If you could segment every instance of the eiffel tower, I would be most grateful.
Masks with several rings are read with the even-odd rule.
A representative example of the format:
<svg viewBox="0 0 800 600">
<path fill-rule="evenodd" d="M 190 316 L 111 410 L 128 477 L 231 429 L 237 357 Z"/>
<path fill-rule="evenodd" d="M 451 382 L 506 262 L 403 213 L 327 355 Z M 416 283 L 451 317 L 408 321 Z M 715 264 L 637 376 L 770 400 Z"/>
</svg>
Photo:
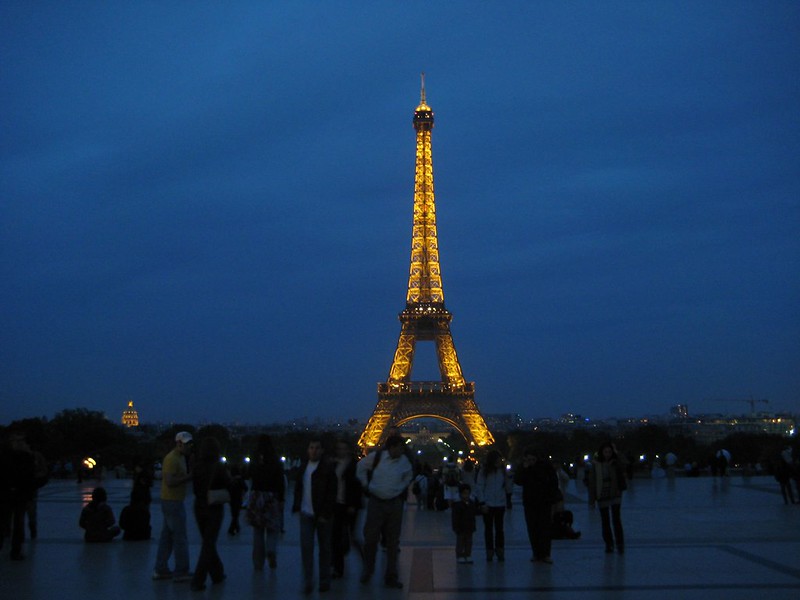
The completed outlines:
<svg viewBox="0 0 800 600">
<path fill-rule="evenodd" d="M 445 308 L 439 260 L 434 195 L 431 138 L 435 115 L 426 101 L 424 78 L 422 73 L 420 105 L 414 111 L 413 125 L 416 132 L 416 159 L 411 261 L 406 307 L 398 316 L 402 325 L 398 343 L 387 381 L 378 383 L 378 403 L 359 441 L 359 446 L 364 450 L 382 444 L 387 436 L 387 430 L 417 418 L 432 417 L 447 422 L 461 433 L 474 451 L 474 447 L 493 443 L 494 439 L 474 401 L 474 382 L 465 381 L 457 356 L 450 329 L 452 314 Z M 435 341 L 441 381 L 411 381 L 415 346 L 418 341 Z"/>
</svg>

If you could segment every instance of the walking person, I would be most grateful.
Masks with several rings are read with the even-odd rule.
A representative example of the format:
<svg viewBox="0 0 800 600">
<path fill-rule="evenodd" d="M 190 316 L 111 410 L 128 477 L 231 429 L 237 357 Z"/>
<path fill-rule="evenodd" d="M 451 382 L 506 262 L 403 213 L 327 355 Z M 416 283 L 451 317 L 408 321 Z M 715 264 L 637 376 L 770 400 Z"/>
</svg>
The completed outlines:
<svg viewBox="0 0 800 600">
<path fill-rule="evenodd" d="M 606 553 L 613 553 L 616 545 L 616 549 L 619 554 L 624 554 L 624 535 L 620 512 L 621 506 L 622 492 L 627 489 L 624 459 L 620 457 L 612 443 L 606 442 L 599 449 L 589 476 L 590 500 L 596 502 L 600 512 L 602 524 L 602 533 Z"/>
<path fill-rule="evenodd" d="M 195 518 L 201 536 L 202 544 L 191 583 L 191 590 L 199 591 L 206 588 L 205 581 L 209 576 L 213 584 L 220 584 L 226 577 L 223 564 L 216 549 L 217 539 L 224 520 L 225 504 L 230 502 L 230 492 L 231 478 L 225 465 L 221 459 L 221 445 L 215 437 L 205 437 L 200 446 L 193 479 L 194 503 Z"/>
<path fill-rule="evenodd" d="M 190 581 L 188 545 L 186 523 L 186 513 L 184 504 L 187 482 L 191 481 L 192 475 L 188 466 L 188 459 L 193 447 L 193 438 L 189 432 L 183 431 L 175 435 L 175 446 L 165 457 L 162 464 L 162 482 L 160 495 L 163 518 L 162 528 L 158 546 L 153 580 L 172 579 L 177 582 Z M 169 570 L 168 561 L 174 550 L 175 557 L 175 571 Z"/>
<path fill-rule="evenodd" d="M 405 439 L 397 434 L 388 438 L 384 449 L 378 450 L 368 455 L 359 461 L 356 472 L 364 490 L 369 494 L 364 530 L 364 568 L 361 578 L 361 583 L 368 583 L 374 572 L 378 545 L 382 532 L 386 541 L 386 569 L 384 579 L 385 587 L 399 589 L 404 585 L 399 581 L 398 562 L 399 540 L 402 523 L 404 501 L 413 473 L 413 466 L 404 453 L 405 447 Z"/>
<path fill-rule="evenodd" d="M 256 454 L 250 468 L 251 482 L 251 490 L 248 497 L 246 517 L 247 523 L 253 527 L 253 540 L 252 559 L 255 570 L 263 570 L 266 559 L 271 570 L 277 569 L 277 542 L 281 532 L 283 521 L 283 509 L 285 497 L 285 481 L 283 465 L 278 457 L 269 435 L 263 434 L 258 437 Z"/>
<path fill-rule="evenodd" d="M 0 448 L 0 548 L 3 544 L 3 539 L 10 529 L 11 541 L 10 559 L 17 561 L 25 559 L 22 550 L 25 537 L 25 515 L 28 504 L 35 495 L 35 458 L 27 442 L 23 431 L 14 430 L 8 433 L 7 443 Z"/>
<path fill-rule="evenodd" d="M 473 535 L 475 531 L 476 504 L 472 497 L 472 490 L 470 485 L 466 483 L 462 483 L 459 487 L 459 500 L 453 503 L 452 510 L 452 526 L 453 530 L 456 534 L 456 542 L 455 549 L 457 562 L 463 564 L 473 564 L 472 553 L 472 549 Z"/>
<path fill-rule="evenodd" d="M 336 475 L 332 466 L 324 461 L 324 453 L 321 440 L 312 438 L 308 445 L 306 461 L 302 464 L 296 480 L 292 513 L 299 513 L 300 523 L 300 542 L 304 581 L 303 593 L 310 594 L 313 590 L 314 538 L 317 538 L 319 571 L 319 592 L 326 592 L 330 589 L 331 573 L 331 545 L 332 521 L 335 509 L 337 486 Z"/>
<path fill-rule="evenodd" d="M 487 562 L 491 562 L 496 554 L 498 561 L 503 562 L 505 557 L 504 548 L 504 516 L 506 508 L 506 495 L 511 489 L 511 483 L 503 464 L 503 458 L 499 451 L 491 450 L 486 457 L 485 465 L 479 471 L 476 479 L 475 494 L 483 518 L 484 528 L 484 537 Z"/>
<path fill-rule="evenodd" d="M 337 482 L 337 490 L 332 535 L 332 578 L 341 578 L 344 573 L 344 559 L 352 545 L 356 545 L 355 528 L 358 510 L 362 507 L 362 491 L 361 486 L 356 477 L 356 467 L 357 463 L 352 446 L 346 440 L 339 440 L 336 444 L 335 470 Z"/>
<path fill-rule="evenodd" d="M 551 557 L 552 527 L 552 506 L 558 499 L 559 494 L 557 476 L 554 469 L 547 456 L 528 447 L 524 453 L 522 465 L 515 474 L 514 483 L 522 487 L 523 492 L 522 499 L 528 535 L 533 554 L 531 561 L 549 564 L 554 563 Z"/>
</svg>

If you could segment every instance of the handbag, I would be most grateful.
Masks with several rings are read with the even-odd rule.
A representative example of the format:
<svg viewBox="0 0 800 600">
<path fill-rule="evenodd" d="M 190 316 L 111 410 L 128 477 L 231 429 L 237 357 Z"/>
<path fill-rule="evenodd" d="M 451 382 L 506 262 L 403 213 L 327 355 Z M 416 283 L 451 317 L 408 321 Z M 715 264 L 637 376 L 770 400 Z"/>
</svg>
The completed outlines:
<svg viewBox="0 0 800 600">
<path fill-rule="evenodd" d="M 282 522 L 282 508 L 276 495 L 271 492 L 253 490 L 248 494 L 248 499 L 246 513 L 246 520 L 251 526 L 263 528 L 272 533 L 280 531 Z"/>
<path fill-rule="evenodd" d="M 230 502 L 231 498 L 230 493 L 228 489 L 223 488 L 221 489 L 209 489 L 207 493 L 207 504 L 210 506 L 225 504 Z"/>
</svg>

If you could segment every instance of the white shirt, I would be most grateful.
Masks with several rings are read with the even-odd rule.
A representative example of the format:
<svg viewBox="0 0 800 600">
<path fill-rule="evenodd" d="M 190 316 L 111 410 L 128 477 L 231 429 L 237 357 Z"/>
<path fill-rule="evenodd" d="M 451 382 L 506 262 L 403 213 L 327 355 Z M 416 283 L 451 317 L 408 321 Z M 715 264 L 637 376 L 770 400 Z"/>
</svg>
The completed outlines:
<svg viewBox="0 0 800 600">
<path fill-rule="evenodd" d="M 301 513 L 310 516 L 314 516 L 314 512 L 312 498 L 312 476 L 319 465 L 319 461 L 315 462 L 308 462 L 303 475 L 303 495 L 301 503 Z"/>
<path fill-rule="evenodd" d="M 388 450 L 381 450 L 372 453 L 361 459 L 357 465 L 357 476 L 362 485 L 371 495 L 384 500 L 397 497 L 407 490 L 413 476 L 413 468 L 406 456 L 402 454 L 397 458 L 391 458 Z M 377 467 L 373 470 L 373 463 L 379 451 L 382 455 Z M 367 473 L 372 470 L 372 479 L 368 482 Z"/>
</svg>

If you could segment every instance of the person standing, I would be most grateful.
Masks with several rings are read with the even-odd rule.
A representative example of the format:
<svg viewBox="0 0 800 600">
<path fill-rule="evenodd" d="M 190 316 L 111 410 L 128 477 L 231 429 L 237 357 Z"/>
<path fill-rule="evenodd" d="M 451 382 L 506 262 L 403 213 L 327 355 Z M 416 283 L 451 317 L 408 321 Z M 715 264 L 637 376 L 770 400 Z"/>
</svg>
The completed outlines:
<svg viewBox="0 0 800 600">
<path fill-rule="evenodd" d="M 498 561 L 503 562 L 505 557 L 504 550 L 504 517 L 506 506 L 506 495 L 510 490 L 510 481 L 504 468 L 502 455 L 496 450 L 491 450 L 487 455 L 485 464 L 478 473 L 476 481 L 475 495 L 483 517 L 484 527 L 484 536 L 487 562 L 491 562 L 496 554 Z"/>
<path fill-rule="evenodd" d="M 162 464 L 162 482 L 160 495 L 163 518 L 162 530 L 159 541 L 153 578 L 155 580 L 172 579 L 178 582 L 188 581 L 192 578 L 189 569 L 189 558 L 184 501 L 186 493 L 186 485 L 192 478 L 187 461 L 193 447 L 193 438 L 189 432 L 183 431 L 175 435 L 175 447 L 165 457 Z M 175 568 L 174 572 L 169 569 L 168 562 L 173 550 L 175 555 Z"/>
<path fill-rule="evenodd" d="M 544 453 L 528 448 L 524 453 L 522 466 L 515 474 L 515 483 L 522 487 L 523 494 L 522 499 L 528 535 L 533 554 L 532 561 L 550 564 L 554 563 L 551 557 L 551 522 L 552 506 L 558 499 L 559 494 L 557 476 L 548 458 Z"/>
<path fill-rule="evenodd" d="M 221 459 L 221 445 L 215 437 L 206 437 L 202 440 L 193 480 L 194 502 L 195 517 L 201 537 L 202 543 L 191 584 L 191 589 L 197 591 L 205 589 L 205 579 L 210 576 L 212 584 L 220 584 L 226 577 L 223 564 L 215 547 L 224 518 L 225 504 L 230 501 L 230 493 L 231 477 Z M 209 493 L 222 490 L 228 492 L 221 501 L 215 501 Z"/>
<path fill-rule="evenodd" d="M 605 442 L 599 449 L 589 476 L 590 499 L 595 501 L 600 511 L 602 526 L 602 533 L 606 553 L 613 553 L 615 546 L 619 554 L 624 554 L 624 536 L 620 513 L 622 493 L 627 487 L 624 461 L 618 454 L 612 442 Z"/>
<path fill-rule="evenodd" d="M 2 465 L 0 467 L 0 548 L 3 544 L 3 540 L 10 523 L 11 531 L 11 544 L 10 559 L 15 560 L 24 560 L 22 549 L 25 536 L 25 515 L 28 504 L 34 496 L 35 490 L 35 460 L 34 455 L 27 443 L 24 432 L 15 430 L 8 433 L 8 441 L 0 453 Z"/>
<path fill-rule="evenodd" d="M 359 461 L 356 471 L 358 478 L 369 497 L 364 528 L 364 568 L 361 579 L 362 583 L 368 583 L 374 572 L 378 544 L 382 532 L 385 537 L 386 543 L 386 569 L 384 579 L 386 587 L 400 589 L 404 586 L 399 580 L 398 565 L 399 540 L 402 523 L 404 501 L 413 473 L 413 467 L 404 452 L 405 448 L 405 439 L 397 434 L 388 438 L 384 449 L 373 452 Z"/>
<path fill-rule="evenodd" d="M 344 558 L 348 553 L 351 546 L 356 543 L 354 534 L 358 511 L 361 507 L 362 488 L 356 477 L 356 462 L 353 448 L 346 440 L 339 440 L 336 445 L 335 471 L 337 480 L 337 491 L 332 534 L 332 578 L 341 578 L 344 573 Z"/>
<path fill-rule="evenodd" d="M 299 513 L 300 523 L 300 542 L 304 581 L 303 592 L 309 595 L 313 590 L 314 537 L 317 537 L 319 572 L 319 592 L 326 592 L 330 589 L 331 571 L 331 544 L 332 522 L 335 509 L 337 486 L 336 475 L 331 465 L 324 461 L 324 452 L 321 440 L 311 438 L 307 451 L 307 460 L 301 465 L 296 482 L 292 513 Z"/>
<path fill-rule="evenodd" d="M 471 486 L 467 483 L 462 483 L 459 487 L 459 500 L 453 503 L 452 510 L 452 526 L 453 530 L 456 534 L 456 542 L 455 549 L 457 562 L 463 564 L 473 564 L 472 549 L 473 536 L 475 529 L 476 504 L 471 495 L 472 491 Z"/>
<path fill-rule="evenodd" d="M 253 543 L 252 558 L 255 571 L 263 570 L 266 559 L 271 569 L 277 569 L 277 541 L 281 531 L 283 520 L 283 510 L 285 494 L 285 482 L 283 465 L 278 457 L 269 434 L 262 434 L 258 437 L 255 460 L 251 465 L 251 490 L 248 497 L 246 520 L 253 528 Z"/>
</svg>

